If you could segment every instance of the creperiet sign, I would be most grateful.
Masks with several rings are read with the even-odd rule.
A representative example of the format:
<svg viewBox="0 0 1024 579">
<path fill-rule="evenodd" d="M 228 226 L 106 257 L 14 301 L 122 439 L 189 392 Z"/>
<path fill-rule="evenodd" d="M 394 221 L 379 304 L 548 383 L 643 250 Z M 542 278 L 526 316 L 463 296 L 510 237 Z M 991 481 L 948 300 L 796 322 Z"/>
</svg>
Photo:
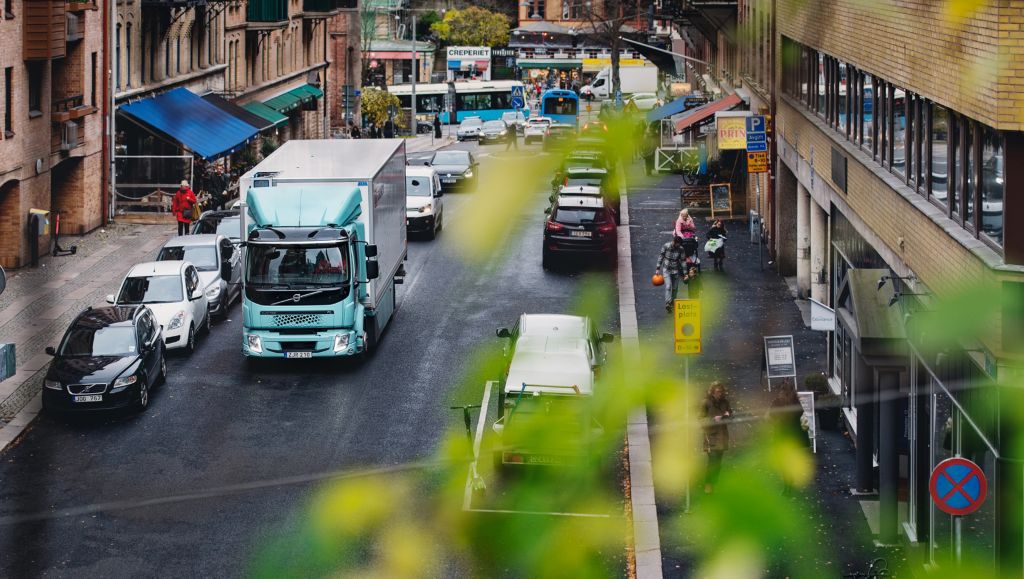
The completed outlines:
<svg viewBox="0 0 1024 579">
<path fill-rule="evenodd" d="M 490 60 L 491 56 L 491 47 L 472 47 L 456 46 L 447 48 L 447 60 Z"/>
</svg>

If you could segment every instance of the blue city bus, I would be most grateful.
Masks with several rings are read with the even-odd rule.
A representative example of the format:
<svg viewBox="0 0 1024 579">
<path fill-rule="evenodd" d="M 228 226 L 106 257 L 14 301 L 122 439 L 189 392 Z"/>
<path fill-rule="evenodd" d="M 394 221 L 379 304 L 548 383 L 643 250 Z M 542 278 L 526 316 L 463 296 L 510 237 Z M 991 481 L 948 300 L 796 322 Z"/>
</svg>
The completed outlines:
<svg viewBox="0 0 1024 579">
<path fill-rule="evenodd" d="M 575 92 L 568 90 L 552 89 L 544 92 L 541 98 L 540 111 L 540 116 L 551 118 L 558 123 L 568 124 L 578 126 L 579 99 Z"/>
<path fill-rule="evenodd" d="M 457 124 L 468 117 L 478 116 L 484 121 L 502 119 L 502 113 L 520 111 L 528 118 L 531 110 L 527 107 L 517 109 L 512 106 L 512 91 L 514 86 L 524 87 L 523 83 L 518 81 L 462 81 L 454 83 L 454 103 L 449 95 L 451 86 L 446 83 L 416 84 L 417 116 L 422 120 L 431 121 L 436 112 L 443 124 Z M 411 107 L 411 84 L 388 86 L 388 91 L 398 97 L 404 110 L 408 111 Z"/>
</svg>

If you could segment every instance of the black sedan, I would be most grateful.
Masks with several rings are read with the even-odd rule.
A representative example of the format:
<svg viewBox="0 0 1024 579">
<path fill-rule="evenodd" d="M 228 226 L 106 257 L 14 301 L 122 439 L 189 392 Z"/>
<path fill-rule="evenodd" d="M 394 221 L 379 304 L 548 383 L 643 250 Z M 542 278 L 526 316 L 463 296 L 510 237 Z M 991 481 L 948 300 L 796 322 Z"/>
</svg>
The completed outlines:
<svg viewBox="0 0 1024 579">
<path fill-rule="evenodd" d="M 192 234 L 216 234 L 223 235 L 232 241 L 233 244 L 238 245 L 240 238 L 240 210 L 236 209 L 204 211 L 193 225 Z"/>
<path fill-rule="evenodd" d="M 462 150 L 446 150 L 435 152 L 429 161 L 424 162 L 424 165 L 433 167 L 440 178 L 442 190 L 447 191 L 459 188 L 470 190 L 475 190 L 479 179 L 478 170 L 478 163 L 472 153 Z"/>
<path fill-rule="evenodd" d="M 568 124 L 555 123 L 549 126 L 547 136 L 544 141 L 544 150 L 563 150 L 570 149 L 576 137 L 576 128 Z"/>
<path fill-rule="evenodd" d="M 142 412 L 149 406 L 150 388 L 166 379 L 165 350 L 160 328 L 149 308 L 142 305 L 131 306 L 110 306 L 87 309 L 76 317 L 65 334 L 58 348 L 47 347 L 46 352 L 54 357 L 45 376 L 42 401 L 44 411 L 57 413 L 132 408 Z"/>
</svg>

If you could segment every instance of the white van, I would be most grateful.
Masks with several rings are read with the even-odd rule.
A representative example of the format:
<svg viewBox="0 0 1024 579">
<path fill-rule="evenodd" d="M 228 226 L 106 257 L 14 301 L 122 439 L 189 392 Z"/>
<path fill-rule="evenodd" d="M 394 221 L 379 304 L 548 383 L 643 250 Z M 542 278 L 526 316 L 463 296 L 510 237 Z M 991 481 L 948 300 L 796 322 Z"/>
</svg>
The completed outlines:
<svg viewBox="0 0 1024 579">
<path fill-rule="evenodd" d="M 410 235 L 419 233 L 425 235 L 430 239 L 434 239 L 437 232 L 443 228 L 443 194 L 439 177 L 434 168 L 427 166 L 411 166 L 406 166 L 406 183 L 407 231 Z"/>
</svg>

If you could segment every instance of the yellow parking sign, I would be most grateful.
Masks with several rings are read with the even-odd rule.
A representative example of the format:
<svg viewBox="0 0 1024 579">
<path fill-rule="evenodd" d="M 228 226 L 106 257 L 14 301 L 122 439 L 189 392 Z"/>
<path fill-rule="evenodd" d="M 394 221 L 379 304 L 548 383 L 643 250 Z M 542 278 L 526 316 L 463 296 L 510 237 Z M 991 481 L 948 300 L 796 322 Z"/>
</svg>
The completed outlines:
<svg viewBox="0 0 1024 579">
<path fill-rule="evenodd" d="M 700 301 L 696 299 L 679 299 L 674 302 L 675 351 L 679 354 L 701 353 L 701 310 Z"/>
</svg>

